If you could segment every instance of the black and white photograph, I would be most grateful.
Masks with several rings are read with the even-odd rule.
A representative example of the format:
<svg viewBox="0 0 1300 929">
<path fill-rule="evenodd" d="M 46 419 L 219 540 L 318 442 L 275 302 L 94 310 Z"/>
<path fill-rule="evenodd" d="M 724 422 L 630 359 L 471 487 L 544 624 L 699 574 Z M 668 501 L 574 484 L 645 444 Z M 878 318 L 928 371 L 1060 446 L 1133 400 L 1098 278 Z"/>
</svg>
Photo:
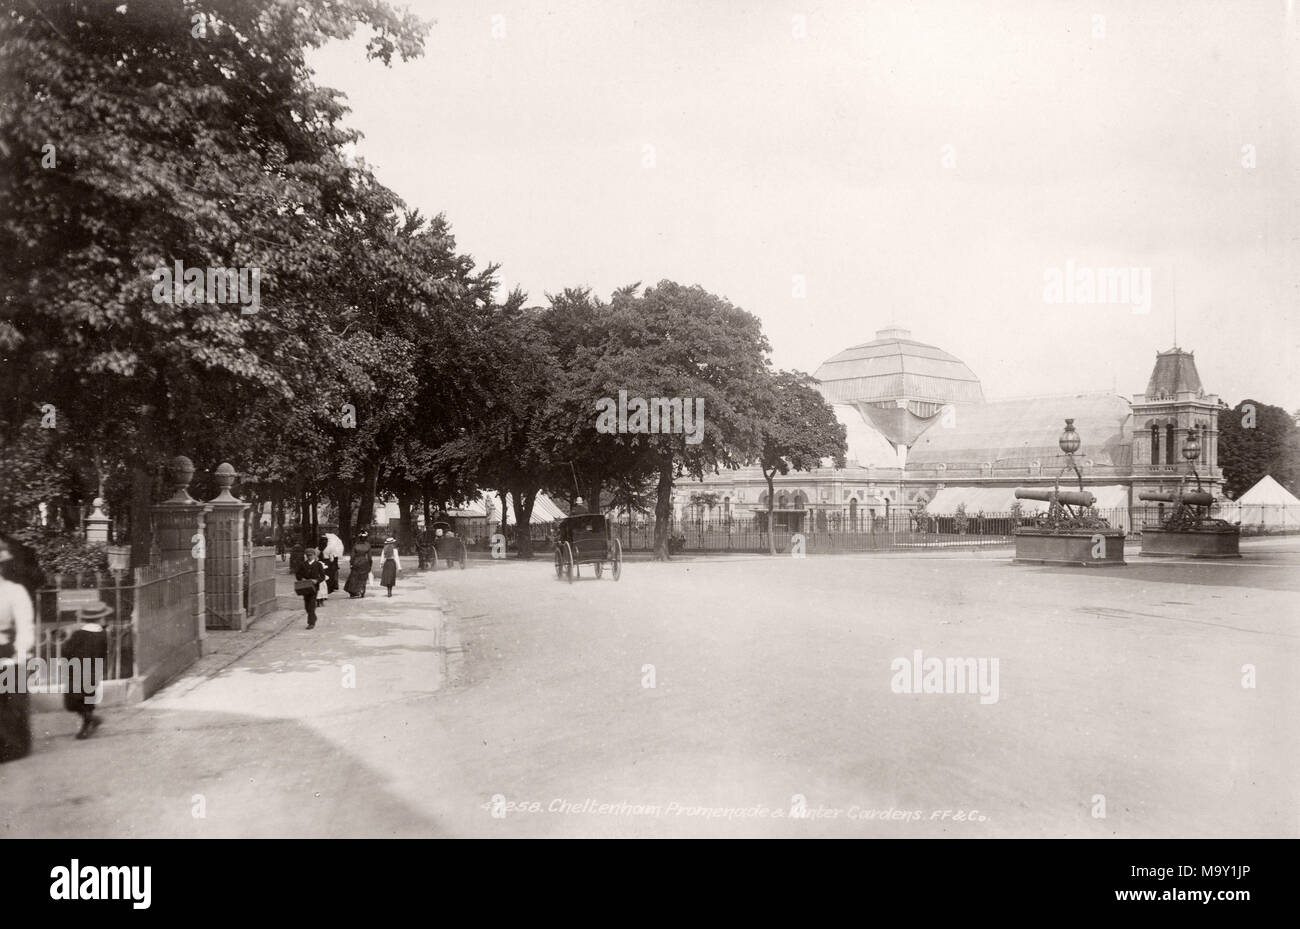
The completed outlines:
<svg viewBox="0 0 1300 929">
<path fill-rule="evenodd" d="M 57 841 L 34 897 L 150 908 L 149 872 L 77 847 L 91 840 L 165 840 L 167 855 L 243 855 L 191 840 L 552 839 L 1181 840 L 1174 857 L 1137 854 L 1138 843 L 1068 843 L 1134 854 L 1089 887 L 1106 901 L 1249 905 L 1250 859 L 1198 851 L 1194 840 L 1295 839 L 1300 833 L 1300 20 L 1295 0 L 720 0 L 3 0 L 0 44 L 0 837 Z M 348 847 L 311 841 L 291 858 Z"/>
</svg>

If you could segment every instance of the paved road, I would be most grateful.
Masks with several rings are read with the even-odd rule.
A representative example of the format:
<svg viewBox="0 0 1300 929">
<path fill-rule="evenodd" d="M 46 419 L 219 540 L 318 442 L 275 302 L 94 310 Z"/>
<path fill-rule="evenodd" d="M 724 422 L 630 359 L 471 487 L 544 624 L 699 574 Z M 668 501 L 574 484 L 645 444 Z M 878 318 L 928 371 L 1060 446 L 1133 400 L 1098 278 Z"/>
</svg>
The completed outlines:
<svg viewBox="0 0 1300 929">
<path fill-rule="evenodd" d="M 628 564 L 623 578 L 556 583 L 548 563 L 480 562 L 406 581 L 394 600 L 331 601 L 316 632 L 289 627 L 213 677 L 191 676 L 136 710 L 115 714 L 94 741 L 74 743 L 62 713 L 32 759 L 0 768 L 4 799 L 19 801 L 4 817 L 5 834 L 176 835 L 1037 835 L 1126 836 L 1295 835 L 1300 832 L 1299 739 L 1294 721 L 1300 694 L 1300 545 L 1268 541 L 1247 546 L 1250 557 L 1234 564 L 1146 562 L 1110 569 L 1025 567 L 1007 564 L 1006 553 L 716 559 Z M 997 702 L 974 693 L 895 693 L 893 660 L 922 657 L 999 659 Z M 450 605 L 452 616 L 440 638 L 436 601 Z M 450 678 L 434 690 L 445 644 Z M 355 665 L 356 687 L 340 685 L 344 664 Z M 1255 687 L 1242 687 L 1245 665 L 1254 666 Z M 206 800 L 205 818 L 191 816 L 198 794 Z"/>
</svg>

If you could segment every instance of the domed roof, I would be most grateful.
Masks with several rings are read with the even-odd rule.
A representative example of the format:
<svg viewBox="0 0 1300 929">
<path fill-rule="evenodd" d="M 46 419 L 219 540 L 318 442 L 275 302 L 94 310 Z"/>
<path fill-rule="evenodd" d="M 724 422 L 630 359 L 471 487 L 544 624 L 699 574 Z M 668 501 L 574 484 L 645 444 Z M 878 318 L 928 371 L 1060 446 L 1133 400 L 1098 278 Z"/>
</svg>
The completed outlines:
<svg viewBox="0 0 1300 929">
<path fill-rule="evenodd" d="M 821 383 L 820 390 L 828 401 L 871 404 L 892 401 L 918 402 L 925 405 L 984 401 L 979 379 L 962 361 L 936 347 L 912 340 L 907 329 L 892 328 L 878 331 L 875 340 L 848 348 L 824 362 L 813 375 Z"/>
<path fill-rule="evenodd" d="M 830 406 L 838 422 L 846 427 L 846 465 L 880 469 L 900 467 L 898 454 L 888 438 L 875 428 L 873 424 L 862 416 L 854 405 L 831 402 Z M 822 467 L 831 467 L 831 459 L 825 459 Z"/>
</svg>

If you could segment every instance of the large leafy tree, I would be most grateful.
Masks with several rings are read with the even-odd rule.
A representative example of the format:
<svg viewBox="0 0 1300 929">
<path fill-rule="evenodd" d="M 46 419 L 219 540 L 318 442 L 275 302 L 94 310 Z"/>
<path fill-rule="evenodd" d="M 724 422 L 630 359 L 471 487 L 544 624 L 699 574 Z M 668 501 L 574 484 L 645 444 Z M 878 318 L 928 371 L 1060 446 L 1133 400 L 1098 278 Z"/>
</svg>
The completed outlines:
<svg viewBox="0 0 1300 929">
<path fill-rule="evenodd" d="M 763 394 L 762 443 L 758 462 L 768 487 L 767 522 L 770 554 L 776 555 L 775 534 L 772 530 L 775 492 L 774 479 L 776 474 L 812 470 L 822 465 L 823 459 L 831 459 L 836 467 L 845 467 L 846 431 L 815 387 L 813 379 L 804 373 L 780 371 L 770 375 Z"/>
<path fill-rule="evenodd" d="M 554 468 L 553 447 L 546 437 L 551 393 L 563 382 L 562 369 L 543 322 L 543 309 L 525 306 L 527 296 L 516 290 L 484 318 L 474 350 L 464 352 L 459 362 L 474 374 L 473 392 L 460 404 L 465 416 L 458 435 L 439 452 L 439 467 L 453 473 L 472 473 L 480 485 L 495 489 L 512 506 L 518 531 L 517 544 L 520 558 L 532 557 L 530 523 L 535 502 L 547 475 Z"/>
<path fill-rule="evenodd" d="M 1225 492 L 1229 498 L 1236 499 L 1265 475 L 1271 475 L 1292 493 L 1300 493 L 1300 430 L 1293 416 L 1283 408 L 1253 400 L 1243 400 L 1230 410 L 1224 408 L 1219 414 L 1218 462 L 1224 473 Z"/>
<path fill-rule="evenodd" d="M 623 388 L 630 397 L 679 399 L 684 403 L 704 402 L 700 441 L 687 442 L 684 434 L 628 434 L 620 438 L 636 451 L 640 471 L 655 474 L 655 559 L 667 560 L 674 479 L 685 474 L 701 479 L 706 471 L 739 466 L 757 454 L 760 448 L 761 390 L 767 371 L 768 344 L 757 318 L 697 285 L 689 287 L 665 280 L 638 296 L 629 289 L 615 294 L 601 357 L 595 359 L 588 382 L 589 428 L 596 430 L 595 402 L 603 397 L 615 398 Z"/>
<path fill-rule="evenodd" d="M 270 5 L 252 0 L 208 0 L 199 4 L 146 0 L 115 4 L 69 1 L 9 6 L 0 19 L 0 178 L 0 347 L 5 363 L 0 390 L 9 400 L 0 429 L 12 437 L 36 406 L 53 405 L 65 440 L 128 461 L 134 476 L 132 539 L 137 562 L 147 551 L 147 508 L 158 463 L 170 452 L 184 450 L 198 457 L 228 442 L 229 425 L 257 409 L 272 416 L 265 397 L 277 396 L 281 429 L 324 394 L 319 359 L 337 357 L 357 288 L 342 260 L 359 229 L 397 202 L 342 152 L 355 135 L 338 124 L 345 111 L 336 92 L 314 86 L 304 60 L 308 49 L 351 34 L 359 23 L 372 30 L 369 55 L 384 62 L 421 53 L 424 27 L 374 0 L 318 0 Z M 179 261 L 186 267 L 259 269 L 260 312 L 246 314 L 230 304 L 158 302 L 150 273 Z"/>
</svg>

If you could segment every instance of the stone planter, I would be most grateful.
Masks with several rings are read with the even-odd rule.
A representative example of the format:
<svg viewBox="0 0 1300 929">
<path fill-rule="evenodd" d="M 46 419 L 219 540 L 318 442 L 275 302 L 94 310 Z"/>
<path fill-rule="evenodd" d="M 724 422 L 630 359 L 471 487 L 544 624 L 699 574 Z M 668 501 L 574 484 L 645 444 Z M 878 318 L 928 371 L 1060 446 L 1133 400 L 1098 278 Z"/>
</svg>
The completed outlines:
<svg viewBox="0 0 1300 929">
<path fill-rule="evenodd" d="M 1046 564 L 1066 564 L 1092 566 L 1124 565 L 1124 531 L 1117 529 L 1085 529 L 1054 533 L 1040 529 L 1021 528 L 1015 531 L 1015 563 Z M 1104 552 L 1093 554 L 1100 547 L 1098 543 L 1104 540 Z"/>
<path fill-rule="evenodd" d="M 1239 545 L 1240 534 L 1238 530 L 1171 530 L 1151 528 L 1143 528 L 1140 555 L 1150 557 L 1233 558 L 1240 558 Z"/>
</svg>

